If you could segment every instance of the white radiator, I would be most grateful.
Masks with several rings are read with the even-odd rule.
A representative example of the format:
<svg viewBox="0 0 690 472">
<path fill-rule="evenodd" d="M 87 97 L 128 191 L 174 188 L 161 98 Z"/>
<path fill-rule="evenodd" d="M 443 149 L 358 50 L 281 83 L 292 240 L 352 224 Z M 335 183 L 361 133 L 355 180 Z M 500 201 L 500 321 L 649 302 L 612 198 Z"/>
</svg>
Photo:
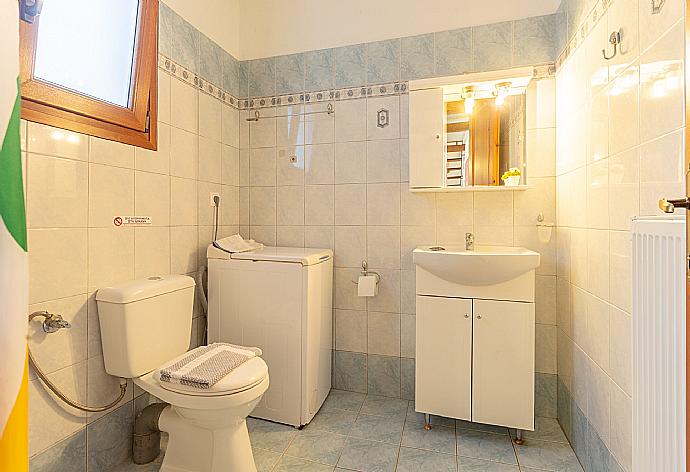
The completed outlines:
<svg viewBox="0 0 690 472">
<path fill-rule="evenodd" d="M 634 220 L 632 228 L 633 332 L 633 472 L 681 472 L 686 470 L 685 460 L 686 448 L 685 419 L 686 401 L 685 374 L 686 304 L 685 281 L 686 276 L 685 217 L 643 217 Z"/>
</svg>

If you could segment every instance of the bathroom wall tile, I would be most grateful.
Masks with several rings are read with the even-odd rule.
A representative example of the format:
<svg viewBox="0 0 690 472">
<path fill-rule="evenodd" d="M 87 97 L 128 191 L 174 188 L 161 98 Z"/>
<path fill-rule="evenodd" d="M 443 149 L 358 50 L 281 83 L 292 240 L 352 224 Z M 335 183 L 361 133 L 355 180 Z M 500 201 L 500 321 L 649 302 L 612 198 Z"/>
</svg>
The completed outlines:
<svg viewBox="0 0 690 472">
<path fill-rule="evenodd" d="M 239 126 L 240 114 L 238 110 L 228 105 L 222 104 L 221 107 L 221 136 L 223 144 L 229 145 L 238 148 L 240 147 L 239 142 Z"/>
<path fill-rule="evenodd" d="M 335 267 L 349 267 L 360 268 L 362 261 L 367 260 L 367 228 L 364 226 L 335 226 Z"/>
<path fill-rule="evenodd" d="M 513 66 L 531 65 L 535 64 L 552 62 L 556 57 L 553 39 L 556 33 L 555 15 L 545 15 L 517 20 L 513 23 L 514 33 L 514 39 Z"/>
<path fill-rule="evenodd" d="M 297 93 L 305 90 L 305 71 L 304 56 L 301 54 L 293 54 L 276 57 L 276 94 L 283 94 Z"/>
<path fill-rule="evenodd" d="M 89 137 L 85 135 L 40 124 L 38 123 L 28 122 L 28 138 L 27 149 L 29 153 L 35 153 L 80 160 L 84 161 L 88 160 L 89 150 Z"/>
<path fill-rule="evenodd" d="M 169 17 L 171 26 L 170 29 L 171 34 L 170 41 L 170 51 L 171 58 L 193 72 L 199 72 L 199 31 L 181 17 L 173 12 Z"/>
<path fill-rule="evenodd" d="M 86 472 L 86 429 L 82 429 L 69 437 L 59 442 L 48 449 L 30 458 L 29 467 L 32 472 Z"/>
<path fill-rule="evenodd" d="M 400 269 L 400 227 L 396 226 L 375 226 L 369 225 L 367 228 L 367 259 L 369 264 L 373 267 L 392 269 Z"/>
<path fill-rule="evenodd" d="M 304 187 L 300 186 L 282 186 L 277 188 L 277 225 L 304 225 Z"/>
<path fill-rule="evenodd" d="M 400 182 L 400 142 L 396 139 L 391 140 L 367 141 L 366 165 L 367 177 L 367 183 L 394 182 Z"/>
<path fill-rule="evenodd" d="M 313 91 L 320 90 L 330 89 L 334 87 L 335 58 L 333 49 L 324 49 L 303 53 L 305 68 L 305 90 Z"/>
<path fill-rule="evenodd" d="M 305 177 L 306 184 L 333 184 L 335 180 L 335 144 L 327 144 L 307 145 L 304 147 Z"/>
<path fill-rule="evenodd" d="M 130 281 L 134 279 L 134 261 L 135 253 L 134 228 L 89 228 L 88 233 L 88 289 L 92 291 L 107 286 Z"/>
<path fill-rule="evenodd" d="M 336 143 L 335 148 L 335 184 L 356 183 L 366 183 L 367 142 L 361 141 L 359 142 L 350 142 Z M 336 134 L 337 132 L 338 121 L 336 118 Z"/>
<path fill-rule="evenodd" d="M 336 142 L 363 141 L 367 139 L 367 99 L 356 99 L 354 100 L 341 101 L 336 103 L 335 132 L 335 136 Z"/>
<path fill-rule="evenodd" d="M 134 275 L 135 279 L 141 279 L 153 276 L 162 276 L 170 274 L 170 262 L 171 256 L 170 235 L 170 231 L 168 227 L 159 228 L 153 227 L 141 227 L 135 229 L 135 270 Z"/>
<path fill-rule="evenodd" d="M 30 305 L 28 310 L 30 313 L 41 310 L 46 310 L 52 313 L 60 313 L 71 325 L 70 330 L 61 330 L 49 336 L 44 332 L 39 318 L 29 324 L 29 346 L 35 359 L 45 373 L 49 374 L 86 360 L 87 356 L 87 299 L 86 294 Z"/>
<path fill-rule="evenodd" d="M 132 146 L 108 140 L 98 138 L 90 136 L 90 162 L 110 165 L 119 167 L 134 168 L 134 156 L 135 148 Z"/>
<path fill-rule="evenodd" d="M 307 185 L 305 188 L 305 224 L 310 225 L 330 225 L 334 223 L 334 185 Z"/>
<path fill-rule="evenodd" d="M 28 228 L 67 227 L 83 227 L 87 225 L 88 197 L 88 164 L 74 160 L 49 157 L 36 154 L 28 154 L 28 166 L 30 170 L 27 177 L 27 224 Z"/>
<path fill-rule="evenodd" d="M 172 274 L 185 274 L 193 272 L 197 270 L 197 258 L 198 238 L 197 229 L 192 226 L 172 226 L 170 229 L 170 253 L 171 257 L 170 264 L 170 270 Z"/>
<path fill-rule="evenodd" d="M 399 184 L 387 183 L 380 183 L 378 184 L 367 184 L 367 224 L 376 225 L 400 225 L 400 199 Z"/>
<path fill-rule="evenodd" d="M 276 224 L 276 187 L 250 187 L 250 219 L 251 225 L 265 225 L 270 226 Z"/>
<path fill-rule="evenodd" d="M 134 417 L 133 404 L 127 403 L 111 413 L 106 417 L 89 425 L 87 429 L 88 459 L 87 470 L 110 470 L 122 463 L 131 459 L 132 450 L 131 441 L 133 431 Z"/>
<path fill-rule="evenodd" d="M 275 58 L 263 58 L 261 59 L 254 59 L 249 61 L 248 91 L 250 97 L 256 97 L 271 96 L 275 94 L 276 88 L 276 69 Z"/>
<path fill-rule="evenodd" d="M 82 412 L 63 405 L 60 401 L 52 396 L 39 379 L 29 382 L 29 457 L 47 449 L 55 443 L 70 436 L 85 426 L 85 416 Z M 78 401 L 86 402 L 86 363 L 82 362 L 60 370 L 49 375 L 49 379 L 66 394 Z"/>
<path fill-rule="evenodd" d="M 364 353 L 367 349 L 367 314 L 365 311 L 341 310 L 334 310 L 335 333 L 335 348 L 340 351 L 347 351 Z"/>
<path fill-rule="evenodd" d="M 170 202 L 170 177 L 164 175 L 145 172 L 135 171 L 135 201 L 134 214 L 142 216 L 150 216 L 152 226 L 169 226 L 170 222 L 170 213 L 171 209 Z"/>
<path fill-rule="evenodd" d="M 171 79 L 171 125 L 196 134 L 198 128 L 198 97 L 199 93 L 196 89 L 177 79 Z"/>
<path fill-rule="evenodd" d="M 400 74 L 402 80 L 411 80 L 432 77 L 434 74 L 434 34 L 425 34 L 416 36 L 402 38 L 401 43 L 401 69 Z"/>
<path fill-rule="evenodd" d="M 277 150 L 277 185 L 304 185 L 305 151 L 304 146 L 297 146 L 295 147 L 279 147 Z"/>
<path fill-rule="evenodd" d="M 198 175 L 198 161 L 199 139 L 196 134 L 176 128 L 171 128 L 170 175 L 192 179 L 196 179 Z"/>
<path fill-rule="evenodd" d="M 225 106 L 216 98 L 200 92 L 199 97 L 199 135 L 209 139 L 215 142 L 220 142 L 221 138 L 222 126 L 221 107 Z"/>
<path fill-rule="evenodd" d="M 341 88 L 359 86 L 366 84 L 367 66 L 365 44 L 354 45 L 341 47 L 334 49 L 335 65 L 335 88 Z"/>
<path fill-rule="evenodd" d="M 250 150 L 249 159 L 249 184 L 252 186 L 276 186 L 276 148 L 269 147 Z"/>
<path fill-rule="evenodd" d="M 222 50 L 222 68 L 223 80 L 222 85 L 224 89 L 240 99 L 246 96 L 240 93 L 240 64 L 238 60 L 230 54 Z"/>
<path fill-rule="evenodd" d="M 472 71 L 472 28 L 462 28 L 453 30 L 445 31 L 434 33 L 435 45 L 435 75 L 440 76 L 458 75 Z"/>
<path fill-rule="evenodd" d="M 239 151 L 236 147 L 223 145 L 221 151 L 221 175 L 220 182 L 224 185 L 228 185 L 239 186 Z"/>
<path fill-rule="evenodd" d="M 643 145 L 640 150 L 640 215 L 658 215 L 658 200 L 669 195 L 683 195 L 684 189 L 683 185 L 684 177 L 684 153 L 683 134 L 680 130 Z"/>
<path fill-rule="evenodd" d="M 304 225 L 293 225 L 291 226 L 277 226 L 276 231 L 276 245 L 286 247 L 304 247 Z"/>
<path fill-rule="evenodd" d="M 367 140 L 392 139 L 400 138 L 400 103 L 398 96 L 367 98 Z M 387 113 L 388 118 L 387 122 L 379 123 L 379 113 Z"/>
<path fill-rule="evenodd" d="M 198 71 L 200 76 L 218 86 L 223 86 L 223 49 L 202 33 L 199 33 L 199 67 Z"/>
<path fill-rule="evenodd" d="M 513 22 L 503 22 L 480 26 L 473 27 L 472 31 L 473 39 L 473 44 L 478 46 L 473 49 L 473 68 L 476 70 L 493 70 L 510 68 L 512 64 L 513 26 Z"/>
<path fill-rule="evenodd" d="M 87 234 L 85 229 L 77 229 L 36 229 L 28 231 L 28 243 L 31 248 L 29 255 L 29 270 L 32 275 L 29 282 L 29 302 L 32 303 L 66 297 L 86 292 L 86 279 L 87 255 L 86 246 Z"/>
<path fill-rule="evenodd" d="M 365 43 L 367 65 L 366 84 L 374 84 L 392 82 L 400 80 L 401 46 L 401 39 L 392 39 L 381 41 Z"/>
<path fill-rule="evenodd" d="M 367 393 L 375 395 L 381 395 L 391 397 L 400 397 L 400 384 L 401 380 L 400 361 L 400 357 L 393 357 L 374 355 L 367 355 Z"/>
<path fill-rule="evenodd" d="M 379 284 L 379 290 L 378 295 L 367 299 L 367 309 L 370 311 L 375 311 L 393 313 L 400 313 L 401 285 L 401 271 L 397 270 L 377 268 L 376 266 L 372 266 L 372 270 L 379 272 L 381 278 Z"/>
<path fill-rule="evenodd" d="M 367 393 L 367 355 L 365 354 L 340 351 L 334 351 L 334 367 L 333 382 L 334 388 L 355 392 Z"/>
<path fill-rule="evenodd" d="M 679 23 L 660 40 L 640 57 L 640 139 L 644 142 L 670 132 L 683 125 L 684 121 L 683 103 L 683 25 Z"/>
<path fill-rule="evenodd" d="M 393 313 L 382 313 L 369 311 L 368 316 L 368 323 L 367 350 L 368 354 L 376 354 L 384 356 L 389 356 L 400 357 L 400 315 Z"/>
<path fill-rule="evenodd" d="M 149 150 L 142 148 L 135 148 L 135 169 L 144 171 L 153 172 L 166 175 L 170 173 L 170 153 L 171 127 L 164 123 L 159 122 L 158 127 L 158 146 L 156 151 Z"/>
<path fill-rule="evenodd" d="M 197 182 L 193 180 L 174 177 L 170 178 L 170 200 L 171 212 L 170 221 L 171 225 L 196 225 L 198 216 Z"/>
</svg>

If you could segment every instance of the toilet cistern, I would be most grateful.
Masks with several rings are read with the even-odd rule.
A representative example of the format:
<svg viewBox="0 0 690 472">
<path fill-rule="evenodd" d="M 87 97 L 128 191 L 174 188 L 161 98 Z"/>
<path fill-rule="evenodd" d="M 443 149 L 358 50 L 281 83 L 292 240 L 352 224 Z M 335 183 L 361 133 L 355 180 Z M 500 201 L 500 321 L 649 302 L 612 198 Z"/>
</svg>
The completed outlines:
<svg viewBox="0 0 690 472">
<path fill-rule="evenodd" d="M 465 249 L 469 251 L 474 249 L 474 238 L 473 233 L 469 232 L 465 234 Z"/>
</svg>

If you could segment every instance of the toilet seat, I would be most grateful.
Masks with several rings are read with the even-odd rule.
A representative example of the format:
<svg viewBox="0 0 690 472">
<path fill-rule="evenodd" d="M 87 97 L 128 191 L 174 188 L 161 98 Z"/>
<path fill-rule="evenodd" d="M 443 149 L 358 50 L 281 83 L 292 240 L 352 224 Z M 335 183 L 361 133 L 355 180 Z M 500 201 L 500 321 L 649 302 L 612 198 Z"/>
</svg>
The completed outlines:
<svg viewBox="0 0 690 472">
<path fill-rule="evenodd" d="M 259 383 L 265 378 L 268 373 L 268 369 L 266 363 L 259 357 L 254 357 L 245 362 L 226 375 L 216 383 L 208 389 L 201 389 L 186 385 L 162 381 L 160 379 L 160 369 L 154 370 L 154 377 L 159 383 L 162 388 L 174 392 L 194 396 L 210 396 L 227 395 L 243 391 Z"/>
</svg>

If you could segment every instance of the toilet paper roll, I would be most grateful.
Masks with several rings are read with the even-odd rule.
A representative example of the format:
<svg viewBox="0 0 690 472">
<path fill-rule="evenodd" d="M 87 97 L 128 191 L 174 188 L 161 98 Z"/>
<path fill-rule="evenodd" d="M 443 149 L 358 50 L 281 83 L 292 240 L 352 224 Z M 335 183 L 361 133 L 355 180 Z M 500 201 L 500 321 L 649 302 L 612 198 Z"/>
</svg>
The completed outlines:
<svg viewBox="0 0 690 472">
<path fill-rule="evenodd" d="M 366 276 L 360 276 L 358 280 L 358 296 L 363 297 L 371 297 L 377 295 L 378 291 L 378 285 L 377 276 L 373 275 L 368 275 Z"/>
</svg>

